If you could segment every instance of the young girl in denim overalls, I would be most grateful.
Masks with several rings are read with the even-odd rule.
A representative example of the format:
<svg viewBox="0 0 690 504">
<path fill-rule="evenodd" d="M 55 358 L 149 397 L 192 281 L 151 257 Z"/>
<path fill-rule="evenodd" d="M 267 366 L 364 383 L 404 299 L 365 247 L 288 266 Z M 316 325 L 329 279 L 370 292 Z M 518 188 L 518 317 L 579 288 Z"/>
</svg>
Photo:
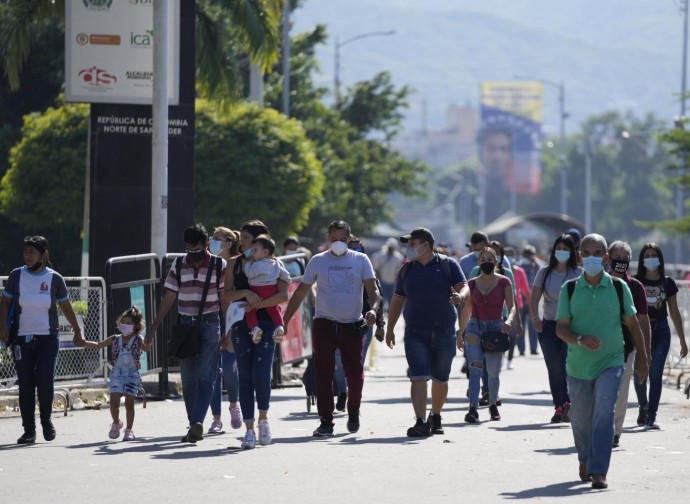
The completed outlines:
<svg viewBox="0 0 690 504">
<path fill-rule="evenodd" d="M 136 396 L 141 385 L 140 366 L 141 368 L 140 358 L 142 351 L 147 351 L 151 346 L 144 343 L 144 339 L 140 334 L 144 327 L 142 312 L 136 306 L 132 306 L 121 315 L 117 322 L 121 334 L 112 335 L 100 342 L 85 341 L 86 348 L 99 349 L 112 345 L 112 360 L 113 368 L 111 373 L 109 386 L 110 394 L 110 410 L 113 421 L 109 433 L 110 439 L 117 439 L 124 424 L 120 419 L 120 404 L 121 398 L 124 394 L 127 425 L 124 432 L 123 441 L 131 441 L 136 439 L 132 429 L 135 413 L 134 405 Z"/>
</svg>

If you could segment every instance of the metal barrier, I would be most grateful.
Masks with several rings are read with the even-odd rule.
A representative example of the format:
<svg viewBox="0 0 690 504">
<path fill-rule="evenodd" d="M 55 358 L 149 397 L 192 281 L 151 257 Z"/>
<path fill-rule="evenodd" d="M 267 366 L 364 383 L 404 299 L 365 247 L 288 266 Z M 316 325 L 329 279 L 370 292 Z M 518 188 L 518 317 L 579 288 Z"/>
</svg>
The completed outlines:
<svg viewBox="0 0 690 504">
<path fill-rule="evenodd" d="M 674 325 L 669 314 L 669 325 L 671 329 L 671 340 L 670 349 L 667 357 L 666 366 L 667 375 L 673 373 L 676 377 L 676 386 L 679 390 L 684 382 L 685 384 L 685 393 L 690 399 L 690 357 L 680 358 L 680 342 Z M 679 290 L 676 296 L 677 303 L 683 323 L 683 329 L 686 340 L 690 344 L 690 281 L 686 280 L 675 280 Z"/>
<path fill-rule="evenodd" d="M 82 333 L 85 339 L 92 341 L 102 341 L 106 335 L 106 321 L 107 309 L 105 301 L 105 282 L 103 278 L 97 277 L 65 277 L 69 299 L 82 329 Z M 72 342 L 73 332 L 58 306 L 60 333 L 60 345 L 55 380 L 67 380 L 86 379 L 88 383 L 96 378 L 107 378 L 107 369 L 104 350 L 97 350 L 75 347 Z M 10 349 L 8 348 L 0 354 L 0 384 L 4 384 L 7 388 L 11 388 L 17 380 L 16 372 Z M 0 277 L 0 286 L 4 287 L 7 277 Z"/>
</svg>

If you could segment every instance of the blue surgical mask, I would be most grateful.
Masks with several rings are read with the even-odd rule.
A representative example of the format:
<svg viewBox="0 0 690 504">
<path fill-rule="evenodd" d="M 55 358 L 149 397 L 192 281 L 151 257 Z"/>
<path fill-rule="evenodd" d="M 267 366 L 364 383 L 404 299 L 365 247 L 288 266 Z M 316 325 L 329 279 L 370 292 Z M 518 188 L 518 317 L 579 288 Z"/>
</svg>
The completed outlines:
<svg viewBox="0 0 690 504">
<path fill-rule="evenodd" d="M 603 263 L 602 265 L 603 257 L 589 256 L 583 259 L 583 268 L 586 274 L 590 276 L 595 276 L 599 274 L 603 269 Z"/>
<path fill-rule="evenodd" d="M 224 242 L 220 240 L 211 239 L 209 243 L 209 250 L 211 253 L 215 255 L 219 255 L 222 251 L 223 244 Z"/>
<path fill-rule="evenodd" d="M 657 257 L 644 258 L 643 263 L 646 269 L 650 271 L 655 271 L 659 268 L 660 264 L 660 259 Z"/>
<path fill-rule="evenodd" d="M 554 250 L 554 255 L 557 261 L 562 264 L 567 262 L 570 257 L 570 251 L 566 250 Z"/>
<path fill-rule="evenodd" d="M 410 262 L 415 261 L 419 256 L 419 249 L 411 246 L 408 246 L 406 250 L 406 256 Z"/>
<path fill-rule="evenodd" d="M 245 258 L 249 259 L 253 254 L 253 249 L 254 248 L 250 247 L 243 251 Z"/>
</svg>

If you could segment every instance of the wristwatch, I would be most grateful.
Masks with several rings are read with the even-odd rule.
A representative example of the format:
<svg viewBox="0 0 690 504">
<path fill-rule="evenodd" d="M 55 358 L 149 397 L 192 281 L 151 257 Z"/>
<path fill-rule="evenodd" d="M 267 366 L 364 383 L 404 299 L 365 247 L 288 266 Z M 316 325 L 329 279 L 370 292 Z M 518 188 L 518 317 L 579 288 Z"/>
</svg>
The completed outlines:
<svg viewBox="0 0 690 504">
<path fill-rule="evenodd" d="M 576 341 L 579 346 L 582 346 L 582 343 L 583 335 L 579 334 L 581 335 L 577 335 Z"/>
</svg>

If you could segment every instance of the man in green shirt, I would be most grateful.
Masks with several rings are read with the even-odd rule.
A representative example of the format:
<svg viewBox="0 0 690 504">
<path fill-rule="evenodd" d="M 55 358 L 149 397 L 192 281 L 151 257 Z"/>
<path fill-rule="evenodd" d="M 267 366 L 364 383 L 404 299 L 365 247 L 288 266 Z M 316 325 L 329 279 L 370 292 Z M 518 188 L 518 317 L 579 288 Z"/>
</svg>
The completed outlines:
<svg viewBox="0 0 690 504">
<path fill-rule="evenodd" d="M 571 297 L 567 281 L 561 289 L 557 313 L 557 335 L 569 345 L 566 363 L 568 389 L 571 400 L 570 418 L 579 461 L 579 473 L 582 481 L 592 481 L 592 488 L 607 488 L 606 476 L 610 462 L 614 429 L 614 411 L 623 372 L 624 360 L 624 340 L 621 323 L 621 309 L 616 287 L 611 276 L 604 272 L 604 267 L 609 260 L 606 240 L 599 234 L 588 234 L 581 241 L 581 254 L 584 272 L 575 282 Z M 637 359 L 636 370 L 640 376 L 647 376 L 648 368 L 644 343 L 630 291 L 625 283 L 621 282 L 623 298 L 623 319 L 631 334 L 638 354 L 646 357 Z"/>
</svg>

